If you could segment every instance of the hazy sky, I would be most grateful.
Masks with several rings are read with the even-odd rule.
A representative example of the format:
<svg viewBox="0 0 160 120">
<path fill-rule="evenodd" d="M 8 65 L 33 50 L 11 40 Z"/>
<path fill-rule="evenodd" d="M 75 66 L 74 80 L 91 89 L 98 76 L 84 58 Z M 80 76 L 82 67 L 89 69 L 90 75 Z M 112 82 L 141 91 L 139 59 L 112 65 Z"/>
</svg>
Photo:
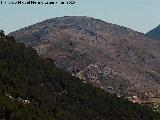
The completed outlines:
<svg viewBox="0 0 160 120">
<path fill-rule="evenodd" d="M 33 24 L 42 21 L 46 19 L 63 16 L 88 16 L 104 20 L 104 21 L 128 27 L 137 31 L 145 33 L 160 24 L 160 0 L 75 0 L 76 4 L 72 5 L 63 5 L 59 4 L 55 5 L 10 5 L 6 4 L 0 5 L 0 29 L 2 29 L 7 33 L 11 32 L 16 30 Z M 44 2 L 45 1 L 62 2 L 66 2 L 67 0 L 38 0 Z M 7 1 L 11 1 L 11 0 L 5 0 Z M 24 1 L 28 1 L 26 0 L 21 0 Z M 12 1 L 16 1 L 17 0 L 13 0 Z"/>
</svg>

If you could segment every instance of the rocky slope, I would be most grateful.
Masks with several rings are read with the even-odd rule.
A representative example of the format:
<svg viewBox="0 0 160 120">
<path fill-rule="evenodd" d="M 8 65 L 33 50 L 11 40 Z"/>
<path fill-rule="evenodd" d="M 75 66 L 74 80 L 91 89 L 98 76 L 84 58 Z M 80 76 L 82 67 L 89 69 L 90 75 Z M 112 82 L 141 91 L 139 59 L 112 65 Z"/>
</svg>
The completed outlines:
<svg viewBox="0 0 160 120">
<path fill-rule="evenodd" d="M 146 36 L 156 40 L 160 40 L 160 25 L 158 26 L 152 30 L 147 33 L 146 32 Z"/>
<path fill-rule="evenodd" d="M 49 19 L 44 21 L 8 34 L 14 36 L 19 42 L 23 42 L 27 45 L 31 46 L 37 50 L 38 54 L 46 58 L 52 58 L 57 66 L 66 70 L 84 80 L 84 82 L 89 81 L 95 85 L 100 87 L 112 93 L 115 93 L 119 96 L 126 96 L 124 97 L 136 96 L 140 99 L 153 98 L 159 98 L 160 96 L 160 42 L 152 40 L 148 38 L 143 34 L 124 27 L 104 22 L 100 20 L 87 17 L 58 17 L 60 18 Z"/>
</svg>

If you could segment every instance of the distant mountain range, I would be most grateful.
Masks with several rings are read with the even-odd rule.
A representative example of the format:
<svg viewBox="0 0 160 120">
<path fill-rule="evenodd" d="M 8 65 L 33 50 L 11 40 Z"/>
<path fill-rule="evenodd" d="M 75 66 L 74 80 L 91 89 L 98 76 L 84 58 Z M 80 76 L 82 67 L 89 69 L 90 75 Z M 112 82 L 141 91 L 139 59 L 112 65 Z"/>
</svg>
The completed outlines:
<svg viewBox="0 0 160 120">
<path fill-rule="evenodd" d="M 152 30 L 147 33 L 146 32 L 146 36 L 156 40 L 160 40 L 160 25 L 158 26 Z"/>
<path fill-rule="evenodd" d="M 68 71 L 74 75 L 84 80 L 83 82 L 89 81 L 94 85 L 100 87 L 106 91 L 116 94 L 119 96 L 129 97 L 133 97 L 135 96 L 139 99 L 144 101 L 152 98 L 156 99 L 160 98 L 160 42 L 148 38 L 143 34 L 124 27 L 102 21 L 101 20 L 88 17 L 73 17 L 67 16 L 65 17 L 61 17 L 50 19 L 44 21 L 16 31 L 9 34 L 10 36 L 14 36 L 18 42 L 22 42 L 29 46 L 33 47 L 37 51 L 39 55 L 45 58 L 49 58 L 53 59 L 57 67 L 61 68 Z"/>
</svg>

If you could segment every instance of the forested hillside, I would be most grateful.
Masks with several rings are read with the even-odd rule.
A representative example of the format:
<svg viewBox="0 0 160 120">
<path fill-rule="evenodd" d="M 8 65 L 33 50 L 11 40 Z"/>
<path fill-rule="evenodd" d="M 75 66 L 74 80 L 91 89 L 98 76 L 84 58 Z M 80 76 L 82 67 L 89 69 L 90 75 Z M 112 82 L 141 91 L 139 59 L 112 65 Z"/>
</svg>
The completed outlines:
<svg viewBox="0 0 160 120">
<path fill-rule="evenodd" d="M 24 44 L 16 43 L 13 37 L 9 37 L 0 35 L 0 98 L 0 119 L 15 120 L 74 120 L 160 120 L 160 115 L 147 107 L 132 103 L 128 101 L 105 92 L 103 90 L 96 88 L 91 85 L 87 83 L 84 84 L 81 80 L 62 70 L 56 67 L 51 59 L 44 59 L 40 58 L 32 48 L 26 48 Z"/>
</svg>

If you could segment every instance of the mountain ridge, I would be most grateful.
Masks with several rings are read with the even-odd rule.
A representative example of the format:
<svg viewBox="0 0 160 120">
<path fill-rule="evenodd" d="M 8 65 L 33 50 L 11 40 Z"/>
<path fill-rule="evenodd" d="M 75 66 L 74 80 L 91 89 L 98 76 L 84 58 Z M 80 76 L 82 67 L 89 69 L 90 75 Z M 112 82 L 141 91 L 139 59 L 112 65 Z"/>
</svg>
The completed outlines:
<svg viewBox="0 0 160 120">
<path fill-rule="evenodd" d="M 153 39 L 158 40 L 160 40 L 160 25 L 155 28 L 146 33 L 146 36 Z"/>
</svg>

